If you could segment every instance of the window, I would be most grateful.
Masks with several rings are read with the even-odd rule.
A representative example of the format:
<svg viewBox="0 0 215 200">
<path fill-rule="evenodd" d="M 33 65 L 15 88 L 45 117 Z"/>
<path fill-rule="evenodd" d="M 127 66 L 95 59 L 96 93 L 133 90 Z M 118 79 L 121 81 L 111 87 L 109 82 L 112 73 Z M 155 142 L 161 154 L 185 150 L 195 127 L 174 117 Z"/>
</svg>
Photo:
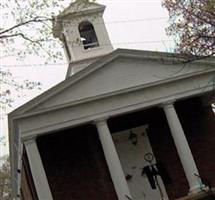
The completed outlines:
<svg viewBox="0 0 215 200">
<path fill-rule="evenodd" d="M 85 49 L 90 49 L 96 47 L 100 46 L 99 45 L 98 41 L 94 28 L 92 24 L 88 22 L 81 22 L 83 23 L 79 24 L 79 31 L 81 38 L 84 48 Z"/>
</svg>

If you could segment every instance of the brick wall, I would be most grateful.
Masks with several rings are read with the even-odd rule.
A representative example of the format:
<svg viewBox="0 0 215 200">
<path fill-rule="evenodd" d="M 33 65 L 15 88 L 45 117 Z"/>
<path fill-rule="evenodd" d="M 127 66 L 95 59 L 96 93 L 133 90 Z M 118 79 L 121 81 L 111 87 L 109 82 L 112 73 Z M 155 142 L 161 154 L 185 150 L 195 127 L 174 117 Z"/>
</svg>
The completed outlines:
<svg viewBox="0 0 215 200">
<path fill-rule="evenodd" d="M 193 155 L 198 169 L 201 177 L 206 184 L 209 183 L 213 187 L 215 187 L 215 129 L 215 117 L 210 106 L 204 107 L 201 103 L 200 99 L 195 98 L 184 101 L 178 102 L 175 106 L 180 120 Z M 173 141 L 166 119 L 164 112 L 161 109 L 153 120 L 151 120 L 149 131 L 149 138 L 154 152 L 157 159 L 163 162 L 169 174 L 172 179 L 172 183 L 166 187 L 167 192 L 171 200 L 172 199 L 182 197 L 187 195 L 189 188 L 186 178 Z"/>
<path fill-rule="evenodd" d="M 21 199 L 24 200 L 38 200 L 38 198 L 36 192 L 35 185 L 34 187 L 33 179 L 30 168 L 29 163 L 25 149 L 24 147 L 23 150 L 22 161 L 21 178 Z"/>
<path fill-rule="evenodd" d="M 187 183 L 185 175 L 176 149 L 173 140 L 164 114 L 161 108 L 160 112 L 157 112 L 156 116 L 149 126 L 148 133 L 149 139 L 157 161 L 161 161 L 164 165 L 172 181 L 172 183 L 168 185 L 165 186 L 167 192 L 170 199 L 174 199 L 186 195 L 189 189 L 188 183 Z"/>
<path fill-rule="evenodd" d="M 111 200 L 117 199 L 104 157 L 100 143 L 94 126 L 88 125 L 54 134 L 44 136 L 38 139 L 38 145 L 54 198 L 57 200 L 65 199 L 94 200 L 98 199 Z M 109 125 L 112 131 L 116 129 L 124 129 L 138 125 L 149 124 L 148 134 L 155 155 L 157 160 L 162 162 L 166 168 L 172 180 L 172 184 L 165 186 L 170 200 L 188 195 L 189 187 L 169 129 L 165 115 L 162 109 L 151 109 L 151 110 L 135 113 L 112 120 Z M 189 144 L 198 168 L 201 177 L 212 186 L 215 186 L 215 124 L 215 116 L 210 107 L 204 107 L 199 98 L 194 98 L 189 100 L 177 102 L 175 106 Z"/>
<path fill-rule="evenodd" d="M 80 127 L 41 137 L 37 140 L 38 146 L 47 176 L 50 187 L 54 200 L 76 200 L 74 199 L 83 200 L 116 200 L 117 198 L 115 192 L 109 173 L 95 127 L 90 125 Z"/>
<path fill-rule="evenodd" d="M 209 184 L 213 187 L 215 187 L 215 129 L 215 116 L 212 110 L 211 106 L 203 106 L 199 98 L 192 101 L 187 101 L 185 105 L 179 104 L 177 107 L 179 117 L 181 121 L 183 127 L 186 133 L 186 136 L 192 152 L 197 166 L 199 171 L 200 175 L 205 183 L 205 184 Z"/>
<path fill-rule="evenodd" d="M 27 178 L 26 171 L 23 169 L 21 173 L 21 196 L 23 200 L 34 200 L 32 195 L 31 191 Z"/>
</svg>

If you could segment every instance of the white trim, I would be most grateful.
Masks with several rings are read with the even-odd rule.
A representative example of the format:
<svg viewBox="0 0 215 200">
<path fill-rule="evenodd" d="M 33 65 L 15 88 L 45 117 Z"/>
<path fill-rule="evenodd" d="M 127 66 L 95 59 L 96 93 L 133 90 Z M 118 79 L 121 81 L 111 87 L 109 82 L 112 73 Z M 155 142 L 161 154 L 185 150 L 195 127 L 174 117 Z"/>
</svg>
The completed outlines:
<svg viewBox="0 0 215 200">
<path fill-rule="evenodd" d="M 185 135 L 181 124 L 174 107 L 173 102 L 168 102 L 163 104 L 163 109 L 165 113 L 174 142 L 185 173 L 185 175 L 189 184 L 190 189 L 189 190 L 190 193 L 195 193 L 200 191 L 202 186 L 202 183 L 200 178 L 199 177 L 199 173 L 195 162 L 191 151 L 187 140 Z"/>
<path fill-rule="evenodd" d="M 16 173 L 17 171 L 17 184 L 18 188 L 17 195 L 19 195 L 19 197 L 21 196 L 20 192 L 22 191 L 20 191 L 21 185 L 21 175 L 22 163 L 22 159 L 18 159 L 18 167 Z M 23 152 L 23 144 L 21 144 L 21 136 L 19 139 L 20 146 L 18 150 L 17 149 L 19 157 L 22 158 Z M 18 173 L 18 169 L 20 172 L 21 173 Z"/>
<path fill-rule="evenodd" d="M 178 100 L 191 97 L 197 95 L 203 94 L 210 91 L 213 91 L 213 83 L 204 87 L 199 87 L 179 93 L 172 94 L 168 96 L 164 96 L 160 98 L 156 98 L 153 100 L 149 100 L 133 103 L 131 105 L 121 106 L 116 109 L 109 109 L 108 111 L 97 113 L 92 114 L 94 115 L 86 115 L 83 117 L 77 117 L 74 119 L 57 123 L 56 122 L 42 127 L 35 128 L 31 128 L 31 130 L 23 130 L 17 127 L 17 120 L 20 122 L 23 120 L 21 115 L 16 117 L 20 119 L 15 119 L 15 116 L 11 116 L 9 119 L 10 127 L 9 125 L 10 133 L 9 137 L 10 141 L 10 147 L 12 174 L 14 180 L 17 176 L 16 172 L 17 168 L 16 163 L 17 159 L 21 159 L 18 154 L 14 149 L 14 136 L 22 132 L 22 139 L 31 135 L 39 135 L 58 130 L 65 128 L 76 126 L 84 123 L 89 122 L 102 117 L 110 116 L 110 117 L 129 112 L 134 111 L 141 109 L 146 109 L 150 107 L 158 105 L 173 98 Z M 18 187 L 14 181 L 13 183 L 13 195 L 15 196 L 18 190 Z M 121 94 L 121 96 L 126 98 L 126 94 Z M 68 111 L 75 107 L 65 109 Z M 139 91 L 136 92 L 140 94 Z M 101 100 L 104 101 L 105 99 Z"/>
<path fill-rule="evenodd" d="M 84 99 L 78 100 L 68 103 L 64 103 L 64 104 L 51 107 L 44 109 L 39 110 L 34 112 L 27 113 L 27 114 L 16 115 L 15 114 L 14 119 L 22 117 L 20 118 L 22 118 L 40 114 L 44 113 L 48 111 L 52 110 L 52 111 L 77 105 L 89 102 L 106 98 L 123 94 L 148 88 L 155 86 L 166 84 L 177 81 L 183 79 L 195 76 L 209 74 L 207 73 L 211 74 L 211 72 L 215 72 L 215 67 L 214 69 L 198 71 L 199 72 L 191 73 L 187 74 L 172 78 L 169 78 L 164 80 L 158 81 L 151 83 L 140 85 L 112 92 L 95 96 L 86 98 Z M 205 86 L 208 87 L 210 87 L 210 85 Z M 31 110 L 33 108 L 32 106 Z"/>
<path fill-rule="evenodd" d="M 24 142 L 26 151 L 28 158 L 29 163 L 31 170 L 32 175 L 34 183 L 39 200 L 53 200 L 52 196 L 47 179 L 40 155 L 35 139 L 36 138 L 29 140 L 28 140 Z"/>
<path fill-rule="evenodd" d="M 143 51 L 134 50 L 122 49 L 118 49 L 113 52 L 96 61 L 91 64 L 86 68 L 80 71 L 64 81 L 53 87 L 44 93 L 35 98 L 19 108 L 11 113 L 10 115 L 22 114 L 35 107 L 42 103 L 44 101 L 54 96 L 60 92 L 86 76 L 109 63 L 115 59 L 122 57 L 125 58 L 134 58 L 150 60 L 150 59 L 155 61 L 159 59 L 159 61 L 163 62 L 166 61 L 177 61 L 181 60 L 176 57 L 179 56 L 171 53 L 170 53 Z M 183 75 L 172 78 L 168 78 L 165 80 L 171 80 L 173 81 L 179 79 L 176 77 L 186 78 L 192 76 L 209 72 L 215 72 L 215 68 L 212 66 L 214 63 L 214 59 L 210 58 L 212 59 L 207 59 L 193 62 L 192 64 L 199 65 L 209 66 L 210 70 L 205 69 L 204 71 L 199 71 L 191 73 L 187 73 Z M 156 84 L 160 84 L 159 80 Z"/>
<path fill-rule="evenodd" d="M 174 95 L 164 97 L 155 99 L 153 101 L 151 100 L 141 102 L 127 106 L 122 107 L 115 109 L 108 110 L 107 112 L 103 112 L 91 115 L 86 115 L 88 116 L 72 119 L 67 121 L 56 123 L 49 125 L 37 128 L 36 129 L 22 130 L 22 138 L 29 137 L 29 135 L 41 135 L 41 134 L 53 131 L 59 130 L 65 128 L 74 126 L 82 124 L 96 120 L 104 117 L 104 118 L 108 117 L 106 116 L 113 117 L 117 115 L 127 113 L 133 111 L 137 111 L 141 109 L 146 109 L 156 105 L 158 106 L 164 102 L 171 100 L 174 98 L 178 100 L 185 98 L 191 97 L 197 95 L 203 94 L 201 90 L 205 88 L 199 88 L 196 90 L 192 90 L 193 92 L 188 91 L 185 93 Z M 211 91 L 211 89 L 210 89 L 203 91 L 206 92 Z"/>
<path fill-rule="evenodd" d="M 131 196 L 123 170 L 114 143 L 110 132 L 106 121 L 107 120 L 101 119 L 95 122 L 97 129 L 98 133 L 102 146 L 109 170 L 118 198 L 118 200 L 124 200 L 129 197 L 132 199 Z"/>
</svg>

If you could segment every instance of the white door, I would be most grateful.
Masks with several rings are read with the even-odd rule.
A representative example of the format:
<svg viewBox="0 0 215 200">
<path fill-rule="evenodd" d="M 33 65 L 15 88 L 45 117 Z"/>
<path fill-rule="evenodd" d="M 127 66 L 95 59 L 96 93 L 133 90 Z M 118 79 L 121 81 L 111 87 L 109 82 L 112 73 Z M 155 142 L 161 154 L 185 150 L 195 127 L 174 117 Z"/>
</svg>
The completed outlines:
<svg viewBox="0 0 215 200">
<path fill-rule="evenodd" d="M 157 200 L 161 199 L 161 192 L 163 193 L 164 199 L 168 199 L 165 188 L 160 176 L 158 176 L 158 182 L 160 187 L 161 191 L 156 186 L 156 189 L 152 189 L 146 175 L 141 175 L 143 167 L 144 167 L 150 164 L 144 159 L 144 155 L 148 153 L 153 154 L 152 150 L 146 131 L 146 126 L 136 127 L 131 129 L 119 132 L 113 134 L 113 139 L 120 159 L 123 169 L 126 178 L 127 175 L 127 181 L 133 200 Z M 131 133 L 130 131 L 136 135 L 136 138 L 133 138 L 133 142 L 135 143 L 135 139 L 137 140 L 137 144 L 133 144 L 131 139 L 129 137 Z M 153 163 L 157 162 L 154 158 Z"/>
</svg>

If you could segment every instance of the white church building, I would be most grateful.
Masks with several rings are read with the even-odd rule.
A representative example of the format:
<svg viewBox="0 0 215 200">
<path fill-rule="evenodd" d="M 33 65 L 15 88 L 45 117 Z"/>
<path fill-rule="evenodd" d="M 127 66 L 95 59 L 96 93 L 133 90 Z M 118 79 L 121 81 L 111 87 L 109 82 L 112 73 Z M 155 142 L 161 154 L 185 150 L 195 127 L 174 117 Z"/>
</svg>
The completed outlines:
<svg viewBox="0 0 215 200">
<path fill-rule="evenodd" d="M 215 58 L 210 58 L 188 62 L 177 54 L 125 49 L 113 49 L 102 17 L 106 6 L 95 3 L 82 4 L 77 2 L 72 4 L 56 17 L 53 26 L 54 36 L 60 39 L 63 44 L 69 64 L 66 79 L 62 82 L 9 114 L 9 132 L 10 152 L 13 186 L 13 198 L 27 200 L 120 200 L 203 199 L 212 195 L 215 184 L 215 117 L 211 107 L 214 97 L 215 81 Z"/>
</svg>

